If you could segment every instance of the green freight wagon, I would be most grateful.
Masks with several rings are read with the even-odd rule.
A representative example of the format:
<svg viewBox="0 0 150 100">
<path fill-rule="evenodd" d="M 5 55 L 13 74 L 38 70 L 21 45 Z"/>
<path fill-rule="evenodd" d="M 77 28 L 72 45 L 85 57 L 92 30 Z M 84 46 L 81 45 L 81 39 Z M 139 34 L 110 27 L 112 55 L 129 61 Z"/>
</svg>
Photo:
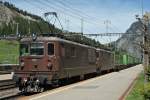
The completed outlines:
<svg viewBox="0 0 150 100">
<path fill-rule="evenodd" d="M 121 52 L 115 52 L 115 65 L 118 70 L 125 68 L 124 67 L 123 57 L 123 53 Z"/>
<path fill-rule="evenodd" d="M 132 58 L 129 54 L 128 56 L 128 64 L 131 64 L 132 60 L 131 62 Z"/>
<path fill-rule="evenodd" d="M 117 69 L 121 69 L 126 67 L 140 63 L 138 58 L 132 56 L 124 52 L 114 52 L 115 55 L 114 59 L 115 65 Z"/>
<path fill-rule="evenodd" d="M 118 52 L 116 52 L 115 55 L 115 65 L 122 65 L 123 63 L 123 59 L 122 61 L 123 57 L 122 54 Z"/>
<path fill-rule="evenodd" d="M 124 54 L 123 57 L 122 61 L 123 59 L 123 65 L 128 65 L 129 61 L 128 59 L 128 55 L 126 54 Z"/>
</svg>

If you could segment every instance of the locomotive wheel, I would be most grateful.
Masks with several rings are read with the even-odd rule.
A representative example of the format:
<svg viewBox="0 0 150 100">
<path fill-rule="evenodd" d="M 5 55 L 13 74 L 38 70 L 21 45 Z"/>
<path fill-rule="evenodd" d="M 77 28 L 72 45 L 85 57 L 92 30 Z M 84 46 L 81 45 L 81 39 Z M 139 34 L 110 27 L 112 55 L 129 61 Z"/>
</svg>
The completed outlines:
<svg viewBox="0 0 150 100">
<path fill-rule="evenodd" d="M 39 92 L 40 90 L 38 89 L 40 89 L 38 85 L 35 85 L 34 90 L 35 92 Z"/>
<path fill-rule="evenodd" d="M 60 84 L 59 80 L 53 80 L 52 83 L 52 87 L 58 87 Z"/>
<path fill-rule="evenodd" d="M 40 93 L 44 92 L 44 87 L 40 87 L 38 90 L 40 91 L 38 92 L 42 92 Z"/>
<path fill-rule="evenodd" d="M 26 88 L 26 92 L 28 92 L 28 94 L 31 90 L 31 86 L 29 84 Z"/>
<path fill-rule="evenodd" d="M 65 85 L 66 83 L 66 79 L 60 79 L 59 82 L 60 85 Z"/>
</svg>

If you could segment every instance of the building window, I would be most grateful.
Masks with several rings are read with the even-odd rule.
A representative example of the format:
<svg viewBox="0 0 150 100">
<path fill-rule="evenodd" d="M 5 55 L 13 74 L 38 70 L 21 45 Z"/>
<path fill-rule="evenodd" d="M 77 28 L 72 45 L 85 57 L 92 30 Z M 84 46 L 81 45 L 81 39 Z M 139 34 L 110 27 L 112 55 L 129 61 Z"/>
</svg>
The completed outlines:
<svg viewBox="0 0 150 100">
<path fill-rule="evenodd" d="M 48 55 L 54 55 L 54 44 L 50 43 L 48 45 Z"/>
</svg>

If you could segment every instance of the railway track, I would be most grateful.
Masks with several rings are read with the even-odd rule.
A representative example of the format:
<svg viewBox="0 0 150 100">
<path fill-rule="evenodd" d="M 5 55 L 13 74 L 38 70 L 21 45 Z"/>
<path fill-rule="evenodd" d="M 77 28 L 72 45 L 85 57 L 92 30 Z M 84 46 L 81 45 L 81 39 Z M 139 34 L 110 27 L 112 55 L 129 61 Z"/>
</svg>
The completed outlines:
<svg viewBox="0 0 150 100">
<path fill-rule="evenodd" d="M 19 90 L 17 89 L 19 88 L 11 88 L 9 89 L 1 90 L 0 93 L 0 100 L 2 99 L 3 100 L 12 100 L 12 99 L 17 97 L 20 96 L 21 96 L 21 94 Z"/>
<path fill-rule="evenodd" d="M 9 99 L 16 96 L 20 95 L 19 92 L 18 88 L 16 88 L 15 82 L 11 79 L 7 80 L 1 80 L 0 83 L 0 99 Z"/>
<path fill-rule="evenodd" d="M 17 87 L 16 86 L 14 81 L 10 79 L 11 80 L 1 80 L 0 83 L 0 91 L 7 89 L 13 88 Z"/>
</svg>

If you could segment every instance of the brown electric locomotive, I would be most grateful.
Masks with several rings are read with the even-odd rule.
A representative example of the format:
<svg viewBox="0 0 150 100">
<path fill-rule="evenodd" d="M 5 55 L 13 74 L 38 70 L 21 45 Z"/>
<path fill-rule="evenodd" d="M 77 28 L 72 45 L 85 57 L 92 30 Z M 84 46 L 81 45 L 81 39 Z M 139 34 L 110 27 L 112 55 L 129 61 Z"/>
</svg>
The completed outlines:
<svg viewBox="0 0 150 100">
<path fill-rule="evenodd" d="M 20 42 L 20 59 L 19 57 L 20 66 L 15 72 L 13 78 L 16 82 L 19 87 L 20 91 L 27 92 L 36 92 L 43 91 L 44 87 L 48 84 L 52 84 L 50 85 L 57 84 L 62 79 L 68 78 L 68 79 L 75 76 L 79 76 L 82 77 L 87 74 L 95 72 L 99 73 L 103 70 L 109 70 L 114 68 L 114 64 L 113 59 L 114 56 L 113 53 L 109 52 L 108 51 L 85 45 L 74 42 L 60 38 L 56 37 L 46 37 L 40 36 L 35 39 L 33 39 L 30 37 L 26 38 L 22 38 Z"/>
</svg>

